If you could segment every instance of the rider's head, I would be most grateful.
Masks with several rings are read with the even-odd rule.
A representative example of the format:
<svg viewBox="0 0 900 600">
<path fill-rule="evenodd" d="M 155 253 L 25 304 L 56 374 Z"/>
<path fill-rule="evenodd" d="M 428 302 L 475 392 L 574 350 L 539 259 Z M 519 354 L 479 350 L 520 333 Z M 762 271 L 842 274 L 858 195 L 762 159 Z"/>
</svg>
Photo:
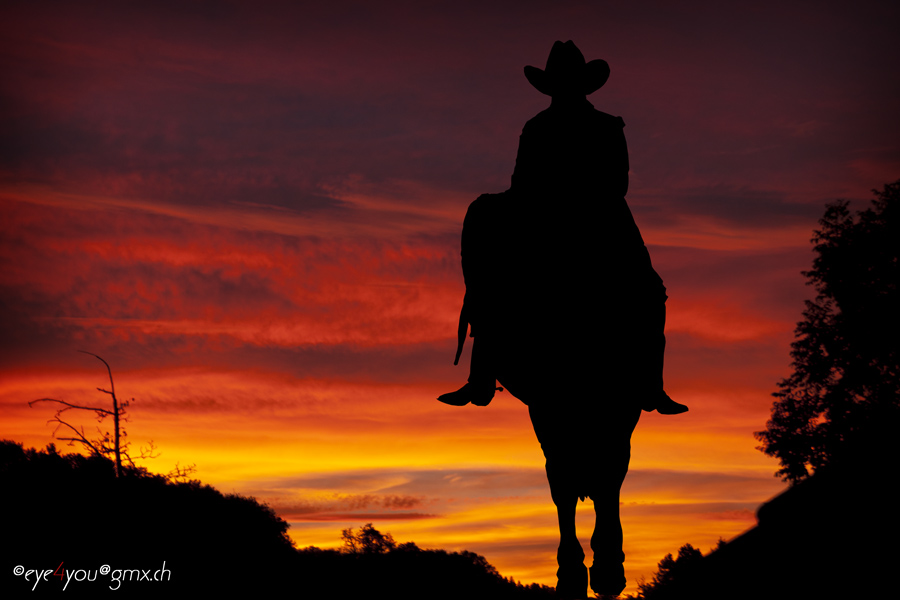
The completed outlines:
<svg viewBox="0 0 900 600">
<path fill-rule="evenodd" d="M 586 62 L 584 56 L 571 40 L 564 43 L 560 41 L 555 42 L 551 50 L 544 70 L 528 65 L 524 69 L 528 81 L 541 93 L 557 98 L 582 98 L 594 92 L 604 85 L 611 73 L 607 62 L 599 59 Z"/>
</svg>

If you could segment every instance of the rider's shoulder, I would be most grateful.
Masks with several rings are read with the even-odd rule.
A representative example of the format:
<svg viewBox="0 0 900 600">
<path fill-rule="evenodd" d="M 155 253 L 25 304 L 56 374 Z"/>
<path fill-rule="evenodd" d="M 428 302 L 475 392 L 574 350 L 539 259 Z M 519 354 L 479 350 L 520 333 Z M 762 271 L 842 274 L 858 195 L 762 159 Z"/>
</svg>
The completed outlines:
<svg viewBox="0 0 900 600">
<path fill-rule="evenodd" d="M 577 119 L 583 119 L 595 127 L 607 129 L 623 128 L 625 124 L 623 118 L 595 109 L 591 104 L 586 102 L 583 111 L 578 111 Z M 566 121 L 571 120 L 573 116 L 571 112 L 564 113 L 555 109 L 551 106 L 527 121 L 523 129 L 523 133 L 555 127 L 560 120 Z"/>
</svg>

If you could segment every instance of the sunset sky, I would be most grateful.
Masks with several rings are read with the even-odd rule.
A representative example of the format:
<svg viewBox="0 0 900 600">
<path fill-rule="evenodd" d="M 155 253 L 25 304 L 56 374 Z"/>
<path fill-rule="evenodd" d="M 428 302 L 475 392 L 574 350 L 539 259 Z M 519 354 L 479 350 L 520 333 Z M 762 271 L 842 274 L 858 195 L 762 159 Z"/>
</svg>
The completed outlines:
<svg viewBox="0 0 900 600">
<path fill-rule="evenodd" d="M 523 404 L 504 392 L 487 408 L 445 406 L 434 399 L 465 382 L 469 354 L 454 368 L 456 321 L 464 289 L 459 259 L 459 234 L 467 205 L 480 194 L 508 188 L 522 125 L 550 103 L 524 79 L 523 65 L 544 66 L 553 41 L 573 39 L 587 57 L 609 61 L 610 81 L 588 99 L 600 110 L 624 117 L 631 162 L 628 201 L 668 292 L 666 388 L 691 411 L 675 418 L 644 413 L 633 439 L 633 458 L 621 500 L 630 593 L 664 555 L 689 542 L 704 551 L 754 525 L 756 507 L 785 488 L 751 434 L 764 428 L 777 382 L 790 373 L 789 346 L 805 300 L 813 294 L 801 274 L 813 260 L 809 240 L 827 201 L 848 197 L 861 209 L 883 184 L 900 178 L 900 49 L 895 32 L 900 10 L 893 2 L 678 2 L 79 2 L 5 2 L 0 10 L 0 412 L 0 437 L 41 448 L 52 441 L 52 406 L 26 404 L 41 396 L 98 405 L 107 399 L 94 388 L 108 384 L 102 363 L 78 350 L 99 354 L 111 364 L 121 398 L 133 398 L 127 432 L 134 449 L 153 440 L 162 456 L 141 463 L 155 473 L 195 462 L 201 481 L 266 501 L 288 521 L 297 546 L 338 547 L 341 529 L 370 522 L 402 543 L 482 553 L 506 577 L 555 585 L 557 529 L 540 451 Z M 587 504 L 579 508 L 579 532 L 587 549 L 593 514 Z M 71 415 L 90 434 L 95 422 Z"/>
</svg>

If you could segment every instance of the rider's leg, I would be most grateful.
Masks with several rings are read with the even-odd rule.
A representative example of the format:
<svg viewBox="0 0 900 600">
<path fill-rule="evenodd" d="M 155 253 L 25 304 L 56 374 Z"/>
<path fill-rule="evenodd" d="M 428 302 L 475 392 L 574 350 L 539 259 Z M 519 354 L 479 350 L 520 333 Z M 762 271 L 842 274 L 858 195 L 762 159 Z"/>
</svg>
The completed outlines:
<svg viewBox="0 0 900 600">
<path fill-rule="evenodd" d="M 643 340 L 645 347 L 637 349 L 636 355 L 642 356 L 645 362 L 644 367 L 638 371 L 640 377 L 646 380 L 643 382 L 645 389 L 642 394 L 642 409 L 648 411 L 656 410 L 661 414 L 672 415 L 687 412 L 688 407 L 671 399 L 664 390 L 663 381 L 664 359 L 666 342 L 665 333 L 666 310 L 664 298 L 661 302 L 657 302 L 646 307 L 641 316 L 644 320 L 644 333 L 638 337 Z"/>
<path fill-rule="evenodd" d="M 479 406 L 486 406 L 493 399 L 496 389 L 495 356 L 494 345 L 490 337 L 483 334 L 476 336 L 473 340 L 470 368 L 470 373 L 467 383 L 457 391 L 444 394 L 438 397 L 439 401 L 456 406 L 463 406 L 470 403 Z"/>
</svg>

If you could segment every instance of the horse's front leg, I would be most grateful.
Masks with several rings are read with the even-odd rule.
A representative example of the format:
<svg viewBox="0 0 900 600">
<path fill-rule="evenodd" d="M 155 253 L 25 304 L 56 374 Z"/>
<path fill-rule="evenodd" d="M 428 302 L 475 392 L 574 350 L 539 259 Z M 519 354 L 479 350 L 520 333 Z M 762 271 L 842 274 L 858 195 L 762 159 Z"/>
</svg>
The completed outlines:
<svg viewBox="0 0 900 600">
<path fill-rule="evenodd" d="M 594 558 L 590 571 L 591 589 L 598 594 L 607 595 L 618 595 L 627 586 L 624 572 L 623 534 L 619 511 L 619 488 L 613 487 L 593 496 L 594 507 L 596 515 L 595 526 L 591 541 Z"/>
<path fill-rule="evenodd" d="M 573 457 L 579 456 L 578 449 L 572 447 L 573 435 L 569 426 L 571 419 L 557 410 L 548 410 L 546 403 L 529 405 L 529 413 L 546 460 L 546 471 L 552 499 L 556 507 L 560 533 L 560 542 L 557 554 L 559 568 L 557 572 L 557 594 L 560 598 L 581 599 L 587 597 L 587 570 L 584 564 L 584 553 L 577 538 L 575 523 L 575 516 L 579 495 L 576 470 Z"/>
<path fill-rule="evenodd" d="M 597 476 L 591 497 L 593 501 L 596 515 L 595 526 L 591 541 L 594 558 L 590 571 L 591 589 L 600 595 L 618 595 L 627 586 L 624 571 L 623 534 L 619 510 L 621 488 L 628 470 L 630 458 L 630 437 L 640 415 L 640 408 L 631 407 L 617 416 L 619 428 L 604 438 L 608 444 L 603 450 L 604 461 L 601 468 L 595 472 Z M 607 423 L 614 423 L 611 417 Z"/>
<path fill-rule="evenodd" d="M 548 469 L 548 478 L 551 484 L 551 493 L 557 511 L 560 534 L 560 542 L 557 554 L 558 569 L 557 574 L 557 593 L 562 598 L 580 599 L 586 598 L 587 588 L 587 570 L 584 564 L 585 555 L 577 537 L 575 519 L 578 497 L 572 493 L 563 493 L 559 486 L 554 486 L 554 476 L 550 473 L 552 469 Z"/>
</svg>

